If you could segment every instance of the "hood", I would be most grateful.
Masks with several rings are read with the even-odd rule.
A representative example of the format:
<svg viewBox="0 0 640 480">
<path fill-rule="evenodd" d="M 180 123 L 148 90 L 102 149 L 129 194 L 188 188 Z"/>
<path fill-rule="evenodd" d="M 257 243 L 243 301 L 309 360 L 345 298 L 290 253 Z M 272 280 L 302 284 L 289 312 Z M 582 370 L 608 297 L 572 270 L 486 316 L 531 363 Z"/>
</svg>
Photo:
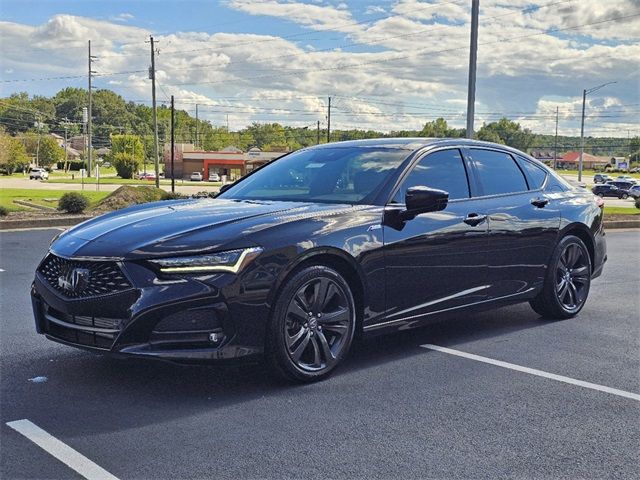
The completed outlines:
<svg viewBox="0 0 640 480">
<path fill-rule="evenodd" d="M 177 254 L 182 255 L 204 253 L 217 250 L 246 247 L 255 245 L 251 240 L 251 233 L 288 220 L 351 209 L 351 205 L 334 205 L 310 203 L 271 201 L 249 201 L 214 199 L 164 201 L 136 206 L 107 214 L 87 221 L 72 228 L 61 235 L 52 243 L 51 249 L 55 254 L 67 257 L 106 257 L 132 259 L 156 257 Z"/>
</svg>

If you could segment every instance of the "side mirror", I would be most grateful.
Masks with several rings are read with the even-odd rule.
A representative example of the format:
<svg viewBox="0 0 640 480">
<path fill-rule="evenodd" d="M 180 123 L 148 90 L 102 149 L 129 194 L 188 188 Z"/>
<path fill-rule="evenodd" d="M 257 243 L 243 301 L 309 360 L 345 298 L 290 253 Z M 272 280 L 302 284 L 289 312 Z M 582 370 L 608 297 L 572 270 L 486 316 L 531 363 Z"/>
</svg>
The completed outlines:
<svg viewBox="0 0 640 480">
<path fill-rule="evenodd" d="M 403 216 L 408 219 L 414 218 L 417 214 L 440 211 L 445 209 L 448 203 L 449 193 L 445 191 L 422 186 L 417 186 L 407 189 L 405 196 L 406 211 Z"/>
</svg>

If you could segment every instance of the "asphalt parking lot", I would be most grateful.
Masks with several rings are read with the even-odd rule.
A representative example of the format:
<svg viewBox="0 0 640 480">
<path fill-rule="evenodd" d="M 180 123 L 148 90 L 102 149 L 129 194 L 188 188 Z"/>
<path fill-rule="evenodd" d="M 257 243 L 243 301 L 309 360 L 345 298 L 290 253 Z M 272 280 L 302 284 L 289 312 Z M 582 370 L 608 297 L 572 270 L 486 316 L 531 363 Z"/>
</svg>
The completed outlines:
<svg viewBox="0 0 640 480">
<path fill-rule="evenodd" d="M 58 345 L 35 333 L 28 293 L 34 269 L 57 230 L 0 233 L 0 367 L 0 478 L 83 478 L 77 473 L 6 423 L 27 419 L 117 478 L 622 478 L 636 478 L 640 468 L 640 267 L 640 231 L 608 232 L 609 259 L 602 277 L 593 282 L 590 300 L 576 319 L 554 322 L 542 321 L 526 304 L 458 319 L 393 336 L 359 342 L 345 365 L 325 382 L 303 386 L 282 385 L 269 380 L 262 367 L 183 367 L 140 360 L 114 360 Z M 427 344 L 454 350 L 423 348 Z"/>
</svg>

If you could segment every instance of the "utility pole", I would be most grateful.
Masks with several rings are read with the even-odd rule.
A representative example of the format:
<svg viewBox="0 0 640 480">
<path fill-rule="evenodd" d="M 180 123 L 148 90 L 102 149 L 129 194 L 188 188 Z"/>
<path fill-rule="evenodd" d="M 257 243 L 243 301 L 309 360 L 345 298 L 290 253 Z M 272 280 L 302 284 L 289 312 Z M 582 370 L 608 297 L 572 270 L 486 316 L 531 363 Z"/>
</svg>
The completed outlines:
<svg viewBox="0 0 640 480">
<path fill-rule="evenodd" d="M 38 114 L 36 117 L 36 125 L 38 128 L 38 135 L 36 153 L 36 166 L 38 167 L 40 166 L 39 157 L 40 146 L 41 134 L 41 130 L 42 122 L 40 121 L 40 117 Z"/>
<path fill-rule="evenodd" d="M 467 110 L 466 137 L 470 139 L 473 138 L 474 128 L 475 101 L 476 79 L 478 28 L 479 6 L 479 0 L 472 0 L 472 12 L 470 40 L 469 70 L 468 75 L 468 87 Z"/>
<path fill-rule="evenodd" d="M 175 191 L 174 162 L 175 158 L 175 116 L 174 101 L 174 97 L 172 94 L 171 99 L 171 158 L 171 190 L 173 194 Z"/>
<path fill-rule="evenodd" d="M 327 124 L 327 143 L 330 143 L 331 120 L 331 98 L 329 95 L 328 100 L 328 105 Z"/>
<path fill-rule="evenodd" d="M 318 119 L 317 124 L 317 145 L 321 144 L 320 143 L 320 122 Z"/>
<path fill-rule="evenodd" d="M 559 111 L 559 107 L 557 105 L 556 112 L 555 132 L 554 149 L 554 160 L 553 165 L 554 171 L 557 167 L 557 150 L 558 130 Z"/>
<path fill-rule="evenodd" d="M 149 77 L 152 82 L 152 105 L 153 113 L 154 135 L 154 150 L 155 178 L 156 187 L 159 188 L 159 152 L 158 129 L 157 115 L 156 94 L 155 56 L 154 36 L 150 36 L 151 56 L 151 66 L 149 72 Z"/>
<path fill-rule="evenodd" d="M 67 144 L 68 140 L 68 126 L 65 122 L 64 129 L 64 149 L 65 159 L 64 168 L 65 174 L 68 170 L 68 152 L 67 148 L 68 148 Z"/>
<path fill-rule="evenodd" d="M 197 151 L 198 147 L 198 104 L 196 104 L 195 107 L 195 116 L 196 120 L 195 131 L 195 148 Z"/>
<path fill-rule="evenodd" d="M 582 179 L 583 163 L 584 149 L 584 134 L 585 112 L 586 98 L 587 94 L 592 93 L 608 85 L 613 84 L 618 82 L 612 81 L 592 88 L 583 90 L 582 114 L 581 121 L 581 147 L 579 160 L 578 177 L 579 183 Z"/>
<path fill-rule="evenodd" d="M 87 153 L 88 164 L 87 165 L 88 177 L 92 176 L 92 105 L 92 74 L 97 72 L 92 71 L 92 62 L 95 57 L 91 55 L 91 42 L 89 39 L 88 44 L 88 110 L 87 133 L 88 148 Z"/>
</svg>

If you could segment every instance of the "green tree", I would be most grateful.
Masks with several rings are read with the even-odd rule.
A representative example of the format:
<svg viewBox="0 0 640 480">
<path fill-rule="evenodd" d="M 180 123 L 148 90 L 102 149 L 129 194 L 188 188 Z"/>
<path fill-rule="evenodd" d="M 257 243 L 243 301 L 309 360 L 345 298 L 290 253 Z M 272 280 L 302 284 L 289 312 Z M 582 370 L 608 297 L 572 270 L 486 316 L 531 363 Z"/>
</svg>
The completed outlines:
<svg viewBox="0 0 640 480">
<path fill-rule="evenodd" d="M 54 138 L 48 135 L 40 135 L 39 145 L 36 149 L 36 160 L 38 165 L 46 167 L 61 161 L 64 159 L 64 150 L 57 142 Z"/>
<path fill-rule="evenodd" d="M 450 130 L 446 121 L 442 118 L 437 118 L 435 121 L 427 122 L 420 133 L 420 137 L 433 137 L 440 138 L 447 137 Z"/>
<path fill-rule="evenodd" d="M 535 140 L 534 136 L 530 130 L 521 128 L 519 123 L 503 118 L 496 122 L 492 122 L 488 124 L 484 124 L 476 134 L 478 139 L 504 144 L 525 151 L 533 145 Z"/>
<path fill-rule="evenodd" d="M 2 169 L 5 174 L 9 175 L 29 164 L 29 158 L 26 152 L 26 149 L 21 141 L 11 136 L 4 133 L 0 133 L 0 169 Z"/>
<path fill-rule="evenodd" d="M 112 163 L 121 178 L 131 178 L 138 172 L 145 157 L 145 147 L 142 137 L 135 135 L 111 135 L 111 152 L 107 159 Z"/>
</svg>

